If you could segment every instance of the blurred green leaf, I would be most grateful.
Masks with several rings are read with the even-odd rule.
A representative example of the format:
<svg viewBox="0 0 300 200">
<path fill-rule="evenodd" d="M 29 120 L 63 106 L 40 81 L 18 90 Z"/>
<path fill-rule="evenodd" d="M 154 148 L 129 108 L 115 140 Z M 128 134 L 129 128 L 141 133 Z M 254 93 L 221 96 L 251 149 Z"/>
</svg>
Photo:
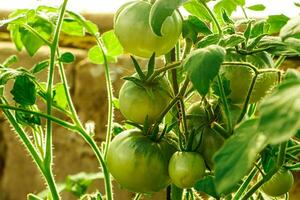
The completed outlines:
<svg viewBox="0 0 300 200">
<path fill-rule="evenodd" d="M 300 39 L 300 15 L 299 15 L 295 17 L 290 19 L 282 28 L 280 31 L 280 37 L 284 40 L 290 37 L 291 37 L 295 38 Z"/>
<path fill-rule="evenodd" d="M 266 136 L 271 144 L 277 144 L 281 142 L 286 141 L 291 137 L 295 135 L 300 128 L 300 94 L 300 81 L 295 81 L 293 82 L 288 82 L 279 86 L 276 91 L 266 98 L 264 100 L 261 105 L 261 109 L 260 110 L 261 116 L 258 129 Z"/>
<path fill-rule="evenodd" d="M 267 8 L 262 4 L 254 4 L 256 5 L 248 6 L 247 9 L 255 11 L 263 11 Z"/>
<path fill-rule="evenodd" d="M 267 144 L 267 138 L 259 132 L 257 130 L 257 126 L 258 122 L 255 118 L 242 123 L 234 130 L 234 134 L 228 139 L 227 139 L 222 147 L 216 154 L 214 158 L 215 166 L 215 182 L 217 190 L 219 194 L 223 193 L 231 189 L 248 173 L 257 157 L 257 155 Z"/>
<path fill-rule="evenodd" d="M 70 63 L 74 62 L 75 58 L 74 54 L 73 54 L 70 52 L 66 52 L 64 53 L 60 56 L 59 61 L 63 62 L 64 63 Z"/>
<path fill-rule="evenodd" d="M 116 62 L 117 58 L 117 56 L 121 55 L 123 53 L 123 49 L 113 30 L 106 32 L 101 36 L 101 40 L 103 45 L 103 49 L 106 56 L 108 62 Z M 102 51 L 98 45 L 96 45 L 89 50 L 88 55 L 89 60 L 93 63 L 98 64 L 102 64 L 104 63 L 104 59 Z"/>
<path fill-rule="evenodd" d="M 68 103 L 64 87 L 63 83 L 59 83 L 55 85 L 53 89 L 53 100 L 56 104 L 57 105 L 62 108 L 66 108 L 68 104 Z"/>
<path fill-rule="evenodd" d="M 288 22 L 289 19 L 290 18 L 282 14 L 280 15 L 272 15 L 268 16 L 267 22 L 270 26 L 268 33 L 271 34 L 275 33 L 279 33 L 281 28 Z"/>
<path fill-rule="evenodd" d="M 64 19 L 62 26 L 62 32 L 68 35 L 74 36 L 78 36 L 81 37 L 85 35 L 85 28 L 77 21 L 73 19 Z"/>
<path fill-rule="evenodd" d="M 212 176 L 207 176 L 205 177 L 199 181 L 194 185 L 194 189 L 198 191 L 199 192 L 203 192 L 215 198 L 219 198 L 219 196 L 216 190 L 215 184 L 214 180 L 216 179 Z"/>
<path fill-rule="evenodd" d="M 212 21 L 212 19 L 210 15 L 206 9 L 201 3 L 196 0 L 189 0 L 183 4 L 183 7 L 191 14 L 198 17 L 199 19 L 210 22 Z"/>
<path fill-rule="evenodd" d="M 34 65 L 30 71 L 35 74 L 36 73 L 38 73 L 42 71 L 49 66 L 49 60 L 43 60 L 45 61 L 41 61 Z"/>
<path fill-rule="evenodd" d="M 188 18 L 189 19 L 184 20 L 183 24 L 183 28 L 182 33 L 183 37 L 186 38 L 192 39 L 194 43 L 197 41 L 198 34 L 208 35 L 213 33 L 212 32 L 205 22 L 202 21 L 198 18 L 194 16 L 189 15 Z"/>
</svg>

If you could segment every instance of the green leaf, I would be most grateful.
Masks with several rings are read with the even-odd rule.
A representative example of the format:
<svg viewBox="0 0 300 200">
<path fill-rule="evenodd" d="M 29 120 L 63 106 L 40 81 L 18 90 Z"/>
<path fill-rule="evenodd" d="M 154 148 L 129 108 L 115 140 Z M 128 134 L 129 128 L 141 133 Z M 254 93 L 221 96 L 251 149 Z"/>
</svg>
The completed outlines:
<svg viewBox="0 0 300 200">
<path fill-rule="evenodd" d="M 242 35 L 232 34 L 234 35 L 225 36 L 220 43 L 221 46 L 228 47 L 234 47 L 239 44 L 245 41 L 245 37 L 241 36 Z"/>
<path fill-rule="evenodd" d="M 36 195 L 32 194 L 28 194 L 27 196 L 27 200 L 43 200 L 43 199 Z"/>
<path fill-rule="evenodd" d="M 295 69 L 289 68 L 285 73 L 284 78 L 283 78 L 285 82 L 290 81 L 300 81 L 300 73 L 299 71 Z"/>
<path fill-rule="evenodd" d="M 252 27 L 251 30 L 250 38 L 251 36 L 251 38 L 258 37 L 261 35 L 267 34 L 269 30 L 270 26 L 266 21 L 262 20 L 255 22 Z"/>
<path fill-rule="evenodd" d="M 199 192 L 203 192 L 215 198 L 218 198 L 219 196 L 216 190 L 215 184 L 214 180 L 216 179 L 212 176 L 207 176 L 205 177 L 199 181 L 194 185 L 194 189 L 198 191 Z"/>
<path fill-rule="evenodd" d="M 201 3 L 196 0 L 189 0 L 183 4 L 183 7 L 191 14 L 198 17 L 199 19 L 210 22 L 212 21 L 212 19 L 210 15 L 206 9 Z"/>
<path fill-rule="evenodd" d="M 10 37 L 11 37 L 13 42 L 15 45 L 17 50 L 20 51 L 22 50 L 24 45 L 23 44 L 21 38 L 21 34 L 19 30 L 20 29 L 19 25 L 10 25 L 9 24 L 8 29 L 10 32 Z"/>
<path fill-rule="evenodd" d="M 68 104 L 68 103 L 64 87 L 63 83 L 59 83 L 55 85 L 53 89 L 53 100 L 56 104 L 57 105 L 62 108 L 66 108 Z"/>
<path fill-rule="evenodd" d="M 229 16 L 236 10 L 238 6 L 243 6 L 245 4 L 245 0 L 222 0 L 215 4 L 214 8 L 214 12 L 216 13 L 218 18 L 221 19 L 222 19 L 222 15 L 224 9 Z"/>
<path fill-rule="evenodd" d="M 183 28 L 182 32 L 183 38 L 187 38 L 192 39 L 194 43 L 196 42 L 198 38 L 197 37 L 199 33 L 202 33 L 204 35 L 208 35 L 212 34 L 212 32 L 205 22 L 202 21 L 197 17 L 189 15 L 188 18 L 189 19 L 184 20 L 183 24 Z"/>
<path fill-rule="evenodd" d="M 10 56 L 6 59 L 5 60 L 2 64 L 6 67 L 9 67 L 14 64 L 18 62 L 19 61 L 17 56 L 16 55 L 12 55 Z"/>
<path fill-rule="evenodd" d="M 38 50 L 43 44 L 44 46 L 44 41 L 26 29 L 24 28 L 22 28 L 21 30 L 20 28 L 21 40 L 27 51 L 30 56 L 33 56 Z M 46 40 L 50 38 L 51 35 L 53 30 L 53 26 L 49 22 L 42 19 L 37 19 L 34 23 L 30 24 L 29 25 L 39 33 L 42 37 L 46 39 Z"/>
<path fill-rule="evenodd" d="M 130 56 L 134 65 L 135 69 L 135 70 L 139 76 L 141 80 L 146 80 L 146 77 L 141 68 L 139 64 L 135 58 L 133 57 L 135 56 Z"/>
<path fill-rule="evenodd" d="M 282 28 L 279 35 L 284 40 L 290 37 L 291 37 L 295 38 L 300 39 L 300 15 L 297 16 L 289 20 Z"/>
<path fill-rule="evenodd" d="M 178 7 L 181 6 L 184 1 L 185 0 L 156 0 L 154 4 L 152 6 L 150 12 L 149 19 L 151 30 L 158 36 L 162 36 L 162 31 L 161 33 L 162 26 L 167 17 L 171 16 Z"/>
<path fill-rule="evenodd" d="M 154 73 L 155 63 L 155 53 L 153 53 L 148 63 L 147 69 L 147 73 L 146 78 L 148 78 Z"/>
<path fill-rule="evenodd" d="M 209 91 L 210 85 L 214 78 L 218 75 L 220 67 L 224 59 L 225 54 L 226 54 L 225 50 L 221 47 L 216 45 L 212 45 L 205 48 L 194 50 L 185 60 L 183 66 L 184 68 L 187 72 L 190 79 L 194 86 L 200 94 L 200 95 L 205 96 Z"/>
<path fill-rule="evenodd" d="M 36 73 L 38 73 L 42 71 L 49 66 L 49 60 L 45 60 L 43 61 L 42 61 L 34 65 L 32 69 L 30 71 L 35 74 Z"/>
<path fill-rule="evenodd" d="M 228 15 L 226 11 L 226 10 L 223 9 L 222 12 L 222 17 L 224 22 L 228 24 L 234 24 L 234 22 Z"/>
<path fill-rule="evenodd" d="M 213 34 L 206 36 L 200 40 L 197 44 L 198 49 L 199 48 L 203 48 L 211 45 L 218 44 L 220 40 L 220 35 L 218 34 Z"/>
<path fill-rule="evenodd" d="M 108 62 L 116 62 L 117 60 L 117 56 L 121 55 L 123 53 L 123 49 L 113 30 L 110 31 L 106 32 L 101 36 L 101 38 L 103 49 L 105 54 Z M 102 64 L 104 63 L 104 59 L 102 51 L 99 46 L 96 45 L 89 50 L 88 55 L 89 60 L 93 63 L 98 64 Z"/>
<path fill-rule="evenodd" d="M 267 8 L 262 4 L 258 4 L 254 5 L 247 7 L 247 9 L 255 11 L 263 11 Z"/>
<path fill-rule="evenodd" d="M 271 144 L 277 144 L 281 142 L 286 141 L 295 134 L 300 128 L 300 105 L 299 107 L 300 99 L 300 81 L 295 81 L 293 82 L 289 82 L 282 85 L 271 95 L 264 99 L 262 103 L 260 111 L 261 117 L 259 123 L 259 129 L 268 139 Z"/>
<path fill-rule="evenodd" d="M 20 111 L 16 111 L 15 114 L 16 118 L 18 122 L 18 123 L 29 126 L 40 125 L 41 125 L 41 120 L 39 116 L 34 114 L 31 114 Z M 20 106 L 20 108 L 29 109 L 30 111 L 30 108 L 28 107 L 24 107 Z"/>
<path fill-rule="evenodd" d="M 257 154 L 264 148 L 267 143 L 267 138 L 257 131 L 257 123 L 258 123 L 256 119 L 252 119 L 244 122 L 237 127 L 234 131 L 234 134 L 228 139 L 226 141 L 220 150 L 216 154 L 214 158 L 215 166 L 215 182 L 217 190 L 219 194 L 223 193 L 231 189 L 248 173 L 257 157 Z"/>
<path fill-rule="evenodd" d="M 277 162 L 277 158 L 276 153 L 278 152 L 278 148 L 273 148 L 273 147 L 269 145 L 261 152 L 261 160 L 262 166 L 264 170 L 264 172 L 268 173 L 268 172 L 276 166 Z"/>
<path fill-rule="evenodd" d="M 78 36 L 81 37 L 85 35 L 85 28 L 77 21 L 73 19 L 64 19 L 62 26 L 62 32 L 68 35 L 74 36 Z"/>
<path fill-rule="evenodd" d="M 300 7 L 300 3 L 294 2 L 294 5 L 298 7 Z"/>
<path fill-rule="evenodd" d="M 275 33 L 279 33 L 281 28 L 288 22 L 289 19 L 290 18 L 285 15 L 281 14 L 282 15 L 272 15 L 268 16 L 267 22 L 270 26 L 268 33 L 271 34 Z"/>
<path fill-rule="evenodd" d="M 75 58 L 74 54 L 73 54 L 70 52 L 66 52 L 64 53 L 60 56 L 59 61 L 63 62 L 64 63 L 70 63 L 74 62 Z"/>
<path fill-rule="evenodd" d="M 15 81 L 13 88 L 11 91 L 11 93 L 13 96 L 13 98 L 16 102 L 17 103 L 23 106 L 27 106 L 34 105 L 36 100 L 36 89 L 35 85 L 31 79 L 24 75 L 25 76 L 18 76 Z"/>
</svg>

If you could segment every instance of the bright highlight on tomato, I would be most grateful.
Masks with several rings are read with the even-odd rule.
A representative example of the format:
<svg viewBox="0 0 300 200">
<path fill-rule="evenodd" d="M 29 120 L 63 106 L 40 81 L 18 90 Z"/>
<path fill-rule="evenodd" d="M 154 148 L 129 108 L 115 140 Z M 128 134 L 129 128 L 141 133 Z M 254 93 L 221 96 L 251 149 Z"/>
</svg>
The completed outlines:
<svg viewBox="0 0 300 200">
<path fill-rule="evenodd" d="M 172 157 L 169 164 L 169 174 L 171 178 L 173 183 L 178 187 L 183 188 L 189 188 L 193 187 L 195 183 L 203 177 L 205 173 L 205 163 L 203 158 L 199 153 L 193 152 L 176 152 Z"/>
<path fill-rule="evenodd" d="M 176 10 L 171 16 L 166 19 L 162 26 L 162 37 L 156 36 L 152 31 L 149 24 L 149 16 L 151 8 L 151 4 L 149 2 L 140 0 L 136 1 L 130 2 L 122 6 L 115 15 L 114 24 L 115 33 L 125 50 L 126 51 L 133 54 L 137 56 L 148 58 L 155 52 L 157 56 L 162 55 L 167 53 L 174 47 L 178 40 L 181 34 L 182 28 L 182 20 L 180 15 Z"/>
<path fill-rule="evenodd" d="M 152 141 L 149 136 L 143 135 L 141 131 L 134 129 L 125 131 L 117 135 L 112 141 L 109 148 L 107 156 L 107 164 L 110 172 L 119 184 L 130 191 L 142 193 L 149 193 L 156 192 L 168 186 L 171 182 L 168 172 L 168 167 L 169 161 L 173 153 L 177 151 L 177 143 L 175 134 L 171 132 L 166 134 L 159 142 Z"/>
</svg>

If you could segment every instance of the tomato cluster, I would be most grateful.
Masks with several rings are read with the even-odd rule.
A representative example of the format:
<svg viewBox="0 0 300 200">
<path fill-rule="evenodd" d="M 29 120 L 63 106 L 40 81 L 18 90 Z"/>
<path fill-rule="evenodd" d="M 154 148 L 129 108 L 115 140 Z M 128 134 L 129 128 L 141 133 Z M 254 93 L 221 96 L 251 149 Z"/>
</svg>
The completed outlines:
<svg viewBox="0 0 300 200">
<path fill-rule="evenodd" d="M 116 136 L 110 144 L 107 156 L 107 165 L 112 176 L 124 187 L 132 191 L 140 193 L 152 193 L 165 188 L 172 183 L 181 188 L 192 188 L 196 182 L 202 179 L 205 175 L 206 169 L 213 172 L 214 168 L 213 158 L 223 145 L 226 139 L 232 132 L 225 136 L 213 128 L 214 123 L 222 124 L 224 130 L 239 123 L 244 116 L 242 112 L 243 105 L 255 104 L 268 94 L 278 81 L 278 74 L 274 72 L 263 73 L 259 70 L 269 69 L 275 67 L 271 57 L 267 52 L 262 52 L 245 55 L 241 54 L 237 51 L 231 51 L 227 50 L 224 61 L 231 63 L 222 65 L 218 75 L 224 87 L 225 103 L 228 99 L 229 113 L 224 111 L 224 99 L 218 98 L 221 88 L 212 87 L 207 98 L 201 98 L 201 100 L 191 104 L 184 115 L 186 115 L 185 123 L 178 123 L 176 134 L 166 128 L 162 129 L 160 125 L 166 113 L 170 112 L 169 103 L 176 98 L 171 89 L 169 81 L 165 73 L 155 74 L 154 69 L 149 66 L 153 57 L 167 54 L 177 43 L 181 34 L 183 21 L 179 13 L 176 9 L 172 15 L 168 16 L 161 27 L 162 37 L 154 34 L 149 23 L 152 4 L 147 1 L 134 1 L 126 4 L 119 9 L 115 16 L 114 23 L 115 34 L 126 51 L 136 56 L 147 58 L 151 57 L 148 64 L 148 70 L 142 70 L 134 59 L 134 63 L 137 73 L 126 79 L 119 93 L 119 109 L 128 122 L 138 128 L 123 131 Z M 270 190 L 267 182 L 262 188 L 265 193 L 271 196 L 281 195 L 289 189 L 292 181 L 288 173 L 283 178 L 287 183 L 285 188 L 276 192 Z M 186 106 L 184 101 L 178 109 L 180 117 L 181 106 Z M 277 179 L 284 175 L 276 175 L 271 179 Z M 180 137 L 183 131 L 184 141 Z M 227 117 L 232 120 L 226 121 Z"/>
</svg>

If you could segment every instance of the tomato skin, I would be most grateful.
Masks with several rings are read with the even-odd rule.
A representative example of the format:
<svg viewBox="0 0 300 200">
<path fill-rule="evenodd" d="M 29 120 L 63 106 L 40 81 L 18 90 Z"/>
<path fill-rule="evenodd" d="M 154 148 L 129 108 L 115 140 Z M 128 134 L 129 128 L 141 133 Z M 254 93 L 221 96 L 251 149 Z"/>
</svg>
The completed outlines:
<svg viewBox="0 0 300 200">
<path fill-rule="evenodd" d="M 121 88 L 119 94 L 119 102 L 120 110 L 123 115 L 126 119 L 130 120 L 136 123 L 143 124 L 147 116 L 150 123 L 154 123 L 157 119 L 161 113 L 168 105 L 171 100 L 170 87 L 166 78 L 160 78 L 151 83 L 145 84 L 141 87 L 130 81 L 126 81 Z"/>
<path fill-rule="evenodd" d="M 251 69 L 247 67 L 237 66 L 222 66 L 220 70 L 221 76 L 225 80 L 229 81 L 229 85 L 230 93 L 228 97 L 231 101 L 231 103 L 236 104 L 243 104 L 245 100 L 253 78 L 255 74 Z M 250 99 L 250 103 L 255 103 L 259 101 L 270 92 L 271 89 L 276 85 L 278 78 L 277 72 L 270 73 L 266 73 L 258 75 L 257 79 L 252 92 Z M 242 56 L 236 53 L 227 53 L 225 60 L 228 61 L 233 61 L 248 62 L 252 64 L 259 69 L 269 68 L 273 68 L 274 64 L 269 54 L 263 52 L 260 53 L 246 56 Z"/>
<path fill-rule="evenodd" d="M 213 131 L 210 127 L 210 122 L 211 124 L 209 117 L 204 108 L 200 103 L 201 102 L 197 102 L 193 104 L 192 104 L 187 111 L 187 118 L 188 128 L 196 130 L 193 145 L 193 149 L 200 153 L 203 157 L 205 161 L 205 162 L 209 169 L 213 169 L 214 164 L 213 163 L 213 157 L 216 152 L 221 148 L 224 142 L 224 138 Z M 216 115 L 212 121 L 217 120 L 218 120 L 219 116 L 218 117 L 219 113 L 216 113 Z M 217 105 L 212 105 L 215 106 Z"/>
<path fill-rule="evenodd" d="M 293 185 L 294 181 L 294 178 L 292 173 L 288 170 L 284 169 L 280 169 L 270 180 L 263 184 L 264 185 L 260 188 L 264 191 L 263 192 L 270 196 L 274 197 L 283 195 L 289 191 Z"/>
<path fill-rule="evenodd" d="M 122 186 L 133 192 L 148 193 L 156 192 L 164 188 L 169 185 L 171 181 L 168 172 L 168 164 L 171 157 L 177 150 L 174 134 L 171 132 L 165 135 L 163 139 L 158 142 L 153 141 L 147 136 L 143 135 L 141 131 L 136 129 L 124 131 L 116 136 L 112 141 L 108 150 L 107 161 L 108 169 L 117 182 Z"/>
<path fill-rule="evenodd" d="M 157 56 L 162 55 L 167 53 L 174 47 L 178 40 L 181 34 L 182 28 L 182 20 L 180 15 L 176 10 L 172 16 L 167 18 L 162 27 L 162 37 L 156 36 L 152 31 L 149 24 L 149 17 L 151 6 L 150 2 L 144 1 L 134 1 L 126 4 L 119 9 L 115 15 L 114 24 L 115 33 L 124 48 L 124 50 L 137 56 L 148 58 L 155 52 Z"/>
<path fill-rule="evenodd" d="M 203 158 L 199 153 L 193 152 L 177 152 L 171 157 L 169 165 L 169 174 L 172 180 L 172 181 L 177 187 L 182 188 L 189 188 L 193 187 L 196 182 L 202 178 L 205 174 L 205 163 Z"/>
</svg>

